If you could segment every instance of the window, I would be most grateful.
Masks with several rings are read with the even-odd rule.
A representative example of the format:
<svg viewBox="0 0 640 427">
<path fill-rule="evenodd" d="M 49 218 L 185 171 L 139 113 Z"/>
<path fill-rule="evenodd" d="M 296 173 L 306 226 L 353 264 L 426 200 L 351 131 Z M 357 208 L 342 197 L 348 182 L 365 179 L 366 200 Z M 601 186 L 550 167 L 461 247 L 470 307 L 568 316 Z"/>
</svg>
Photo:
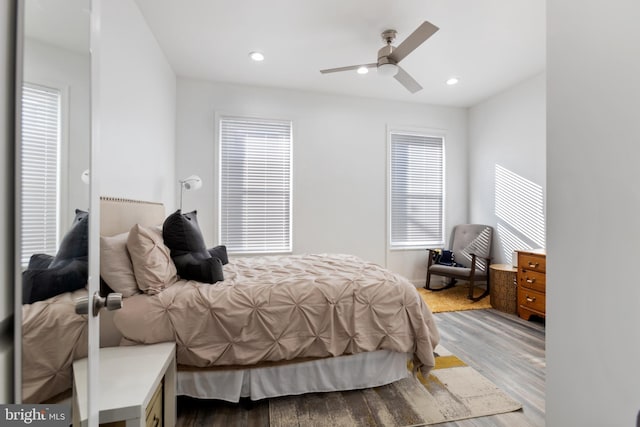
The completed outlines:
<svg viewBox="0 0 640 427">
<path fill-rule="evenodd" d="M 230 252 L 257 253 L 290 252 L 292 248 L 291 239 L 291 173 L 292 125 L 290 121 L 279 121 L 229 117 L 225 117 L 220 120 L 220 145 L 219 234 L 221 243 L 225 244 Z"/>
<path fill-rule="evenodd" d="M 414 133 L 391 131 L 390 136 L 390 181 L 389 186 L 390 208 L 390 245 L 392 249 L 442 246 L 444 242 L 443 220 L 444 214 L 444 189 L 443 185 L 444 169 L 443 138 Z"/>
<path fill-rule="evenodd" d="M 45 253 L 53 255 L 57 252 L 59 229 L 59 168 L 61 133 L 61 92 L 56 89 L 25 83 L 23 87 L 22 104 L 22 142 L 21 146 L 22 170 L 21 212 L 22 242 L 21 265 L 27 265 L 31 256 L 36 253 Z"/>
</svg>

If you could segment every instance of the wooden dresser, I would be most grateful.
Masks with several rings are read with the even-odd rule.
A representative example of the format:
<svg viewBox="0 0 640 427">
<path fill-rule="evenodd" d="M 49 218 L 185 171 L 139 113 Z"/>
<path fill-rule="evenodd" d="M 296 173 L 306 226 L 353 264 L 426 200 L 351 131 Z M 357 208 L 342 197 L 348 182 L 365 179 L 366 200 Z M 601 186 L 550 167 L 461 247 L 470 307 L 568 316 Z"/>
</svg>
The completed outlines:
<svg viewBox="0 0 640 427">
<path fill-rule="evenodd" d="M 536 315 L 544 318 L 546 311 L 546 255 L 544 250 L 534 250 L 532 251 L 518 251 L 518 268 L 517 275 L 518 287 L 517 291 L 518 311 L 518 315 L 527 321 L 531 315 Z"/>
</svg>

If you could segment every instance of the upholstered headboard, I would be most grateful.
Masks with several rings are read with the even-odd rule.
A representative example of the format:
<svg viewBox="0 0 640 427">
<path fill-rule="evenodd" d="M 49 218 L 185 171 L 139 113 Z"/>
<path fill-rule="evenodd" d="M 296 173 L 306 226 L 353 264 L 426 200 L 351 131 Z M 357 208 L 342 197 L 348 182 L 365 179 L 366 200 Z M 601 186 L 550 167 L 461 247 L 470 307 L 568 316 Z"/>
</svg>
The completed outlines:
<svg viewBox="0 0 640 427">
<path fill-rule="evenodd" d="M 129 231 L 136 224 L 140 224 L 145 226 L 160 225 L 165 221 L 165 210 L 164 205 L 160 203 L 109 197 L 100 197 L 100 234 L 103 236 L 112 236 Z"/>
</svg>

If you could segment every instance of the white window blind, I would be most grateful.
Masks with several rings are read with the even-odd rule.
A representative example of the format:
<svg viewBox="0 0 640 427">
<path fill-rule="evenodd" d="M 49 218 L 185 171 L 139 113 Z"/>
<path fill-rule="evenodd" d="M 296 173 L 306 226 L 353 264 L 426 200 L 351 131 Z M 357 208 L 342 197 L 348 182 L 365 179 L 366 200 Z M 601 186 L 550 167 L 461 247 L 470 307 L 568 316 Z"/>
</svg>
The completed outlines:
<svg viewBox="0 0 640 427">
<path fill-rule="evenodd" d="M 390 211 L 390 230 L 391 248 L 403 248 L 437 246 L 442 246 L 444 242 L 443 231 L 444 201 L 443 174 L 443 138 L 411 133 L 391 132 Z"/>
<path fill-rule="evenodd" d="M 36 253 L 46 253 L 54 256 L 58 247 L 59 205 L 59 158 L 61 131 L 61 92 L 56 89 L 25 83 L 23 87 L 22 102 L 22 140 L 21 149 L 22 165 L 21 217 L 22 237 L 22 264 L 27 265 L 31 256 Z"/>
<path fill-rule="evenodd" d="M 291 151 L 292 141 L 290 121 L 277 121 L 226 117 L 220 120 L 220 216 L 220 239 L 230 252 L 254 253 L 287 252 L 292 251 L 291 238 Z"/>
</svg>

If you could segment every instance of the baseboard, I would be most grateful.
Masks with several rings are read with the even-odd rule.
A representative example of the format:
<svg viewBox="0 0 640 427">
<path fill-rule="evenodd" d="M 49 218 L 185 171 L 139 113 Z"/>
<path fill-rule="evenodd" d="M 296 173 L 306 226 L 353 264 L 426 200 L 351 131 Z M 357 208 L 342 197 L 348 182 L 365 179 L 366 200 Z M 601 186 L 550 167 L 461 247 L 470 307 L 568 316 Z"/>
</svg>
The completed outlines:
<svg viewBox="0 0 640 427">
<path fill-rule="evenodd" d="M 409 281 L 417 288 L 420 288 L 425 286 L 425 282 L 424 279 L 413 279 Z"/>
</svg>

